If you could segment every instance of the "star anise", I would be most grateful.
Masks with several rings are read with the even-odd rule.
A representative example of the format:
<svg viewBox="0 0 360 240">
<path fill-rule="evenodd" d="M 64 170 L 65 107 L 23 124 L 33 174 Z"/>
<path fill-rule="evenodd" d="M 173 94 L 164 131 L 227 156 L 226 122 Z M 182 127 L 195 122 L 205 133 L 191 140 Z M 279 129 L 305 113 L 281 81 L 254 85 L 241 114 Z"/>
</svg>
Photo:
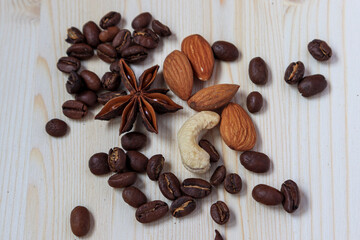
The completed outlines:
<svg viewBox="0 0 360 240">
<path fill-rule="evenodd" d="M 116 97 L 107 102 L 100 112 L 96 116 L 95 118 L 101 120 L 109 120 L 118 116 L 122 115 L 122 120 L 120 128 L 120 134 L 131 130 L 138 113 L 140 113 L 143 122 L 148 131 L 158 133 L 158 128 L 157 124 L 156 113 L 161 113 L 174 112 L 183 108 L 172 101 L 169 97 L 165 95 L 168 90 L 166 89 L 150 89 L 151 84 L 154 82 L 159 66 L 156 65 L 144 71 L 139 78 L 139 83 L 137 82 L 135 74 L 122 58 L 119 62 L 121 80 L 129 92 L 128 95 Z"/>
</svg>

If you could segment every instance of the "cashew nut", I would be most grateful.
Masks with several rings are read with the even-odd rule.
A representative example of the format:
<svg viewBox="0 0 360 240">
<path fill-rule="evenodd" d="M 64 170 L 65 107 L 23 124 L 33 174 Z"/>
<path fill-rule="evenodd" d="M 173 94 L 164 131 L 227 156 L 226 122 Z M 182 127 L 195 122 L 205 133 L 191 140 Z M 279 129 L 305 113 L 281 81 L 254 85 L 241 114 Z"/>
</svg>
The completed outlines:
<svg viewBox="0 0 360 240">
<path fill-rule="evenodd" d="M 177 139 L 178 137 L 178 144 L 181 156 L 182 162 L 186 169 L 192 172 L 199 173 L 204 173 L 210 169 L 210 155 L 198 145 L 199 136 L 204 129 L 211 129 L 215 127 L 220 121 L 220 117 L 217 113 L 209 111 L 203 111 L 194 115 L 185 122 L 178 132 Z"/>
</svg>

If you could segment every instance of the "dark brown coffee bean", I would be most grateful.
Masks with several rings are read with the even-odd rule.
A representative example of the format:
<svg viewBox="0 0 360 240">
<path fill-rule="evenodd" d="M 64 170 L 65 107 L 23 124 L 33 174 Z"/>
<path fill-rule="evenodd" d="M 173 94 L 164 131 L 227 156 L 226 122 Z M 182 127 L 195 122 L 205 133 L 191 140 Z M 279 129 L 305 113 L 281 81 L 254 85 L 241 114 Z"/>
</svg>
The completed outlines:
<svg viewBox="0 0 360 240">
<path fill-rule="evenodd" d="M 214 240 L 223 240 L 223 238 L 219 232 L 217 231 L 219 230 L 215 230 L 215 233 L 216 235 Z"/>
<path fill-rule="evenodd" d="M 80 74 L 80 75 L 84 81 L 87 88 L 96 92 L 96 91 L 100 90 L 101 86 L 101 82 L 99 78 L 95 73 L 88 70 L 83 70 Z"/>
<path fill-rule="evenodd" d="M 67 39 L 65 41 L 71 44 L 82 43 L 86 42 L 85 41 L 85 37 L 84 36 L 78 28 L 72 27 L 68 29 L 67 30 Z"/>
<path fill-rule="evenodd" d="M 131 63 L 137 63 L 143 61 L 147 58 L 148 53 L 147 53 L 145 48 L 141 46 L 137 45 L 134 45 L 123 50 L 121 54 L 121 55 L 125 60 L 126 62 Z"/>
<path fill-rule="evenodd" d="M 157 20 L 153 20 L 152 23 L 152 28 L 154 32 L 158 35 L 163 37 L 168 36 L 172 35 L 171 34 L 171 32 L 169 28 L 169 27 L 163 24 L 159 21 Z"/>
<path fill-rule="evenodd" d="M 240 161 L 243 166 L 248 170 L 257 173 L 263 173 L 268 171 L 270 167 L 270 160 L 268 156 L 263 153 L 252 151 L 244 151 L 240 156 Z"/>
<path fill-rule="evenodd" d="M 147 198 L 143 192 L 142 192 L 137 188 L 133 186 L 132 186 L 125 188 L 122 193 L 122 196 L 125 202 L 129 204 L 131 206 L 135 208 L 137 208 L 146 203 L 147 202 Z"/>
<path fill-rule="evenodd" d="M 189 178 L 187 179 L 186 179 L 182 182 L 181 189 L 183 193 L 194 198 L 203 198 L 207 196 L 211 193 L 212 188 L 210 183 L 202 179 L 198 178 Z"/>
<path fill-rule="evenodd" d="M 117 55 L 117 53 L 114 47 L 110 44 L 106 43 L 101 43 L 103 44 L 98 45 L 97 50 L 97 54 L 99 58 L 105 62 L 110 63 L 115 62 Z"/>
<path fill-rule="evenodd" d="M 70 72 L 79 70 L 81 66 L 81 62 L 76 58 L 72 57 L 62 57 L 58 60 L 57 64 L 57 68 L 62 72 L 66 73 L 70 73 Z"/>
<path fill-rule="evenodd" d="M 263 99 L 262 95 L 258 92 L 256 91 L 252 91 L 247 97 L 247 108 L 250 113 L 255 113 L 260 111 L 263 105 Z"/>
<path fill-rule="evenodd" d="M 215 58 L 216 58 L 223 61 L 234 61 L 238 58 L 239 54 L 239 52 L 236 46 L 229 42 L 223 41 L 215 41 L 217 42 L 213 43 L 212 48 Z"/>
<path fill-rule="evenodd" d="M 130 168 L 136 172 L 142 173 L 146 171 L 147 166 L 148 162 L 148 158 L 146 156 L 139 152 L 135 151 L 128 151 L 126 154 L 129 161 Z"/>
<path fill-rule="evenodd" d="M 141 223 L 149 223 L 157 220 L 165 216 L 169 210 L 168 204 L 164 202 L 159 200 L 154 200 L 156 201 L 149 202 L 145 204 L 144 204 L 137 209 L 135 215 L 137 220 Z"/>
<path fill-rule="evenodd" d="M 119 73 L 120 71 L 119 60 L 117 59 L 112 63 L 111 64 L 109 68 L 111 72 Z"/>
<path fill-rule="evenodd" d="M 159 154 L 152 156 L 149 160 L 147 165 L 147 169 L 146 171 L 148 176 L 151 180 L 156 181 L 158 180 L 161 172 L 163 168 L 165 160 L 163 156 L 160 154 Z"/>
<path fill-rule="evenodd" d="M 126 95 L 126 92 L 124 91 L 119 91 L 115 92 L 106 92 L 98 95 L 98 102 L 104 105 L 110 100 L 113 98 Z"/>
<path fill-rule="evenodd" d="M 81 77 L 74 71 L 73 70 L 70 74 L 66 83 L 66 89 L 68 93 L 72 94 L 81 92 L 84 89 L 85 85 Z"/>
<path fill-rule="evenodd" d="M 249 76 L 252 82 L 259 85 L 265 85 L 268 79 L 268 72 L 267 67 L 265 62 L 262 58 L 258 57 L 256 57 L 251 60 L 249 64 Z"/>
<path fill-rule="evenodd" d="M 294 62 L 290 63 L 285 72 L 284 79 L 288 84 L 297 84 L 303 77 L 305 72 L 305 68 L 303 63 L 300 61 L 296 62 L 296 63 Z"/>
<path fill-rule="evenodd" d="M 110 171 L 108 163 L 108 154 L 102 152 L 94 154 L 90 157 L 88 165 L 91 172 L 95 175 L 101 175 L 109 173 Z"/>
<path fill-rule="evenodd" d="M 91 21 L 90 21 L 83 25 L 83 33 L 87 42 L 91 47 L 96 48 L 100 43 L 99 35 L 101 31 L 100 29 L 95 22 Z"/>
<path fill-rule="evenodd" d="M 132 24 L 131 24 L 133 29 L 135 29 L 135 30 L 144 28 L 148 26 L 152 18 L 152 15 L 148 12 L 144 12 L 140 14 L 133 19 Z"/>
<path fill-rule="evenodd" d="M 114 38 L 118 33 L 121 30 L 118 27 L 114 26 L 113 26 L 103 31 L 99 34 L 99 38 L 101 42 L 112 42 Z"/>
<path fill-rule="evenodd" d="M 60 137 L 64 136 L 67 132 L 68 126 L 65 122 L 59 119 L 54 118 L 47 122 L 46 126 L 45 127 L 46 132 L 51 136 L 56 137 Z"/>
<path fill-rule="evenodd" d="M 74 57 L 80 60 L 85 60 L 91 58 L 94 54 L 93 48 L 89 45 L 84 43 L 76 43 L 78 44 L 74 44 L 68 48 L 66 52 L 68 56 Z"/>
<path fill-rule="evenodd" d="M 235 173 L 231 173 L 226 176 L 224 182 L 224 187 L 226 191 L 232 194 L 235 194 L 240 192 L 242 188 L 242 181 L 239 175 Z"/>
<path fill-rule="evenodd" d="M 326 42 L 322 40 L 316 39 L 315 39 L 309 43 L 308 46 L 308 50 L 310 53 L 316 60 L 321 61 L 325 61 L 331 58 L 332 54 L 332 50 Z"/>
<path fill-rule="evenodd" d="M 188 196 L 183 196 L 181 197 L 180 197 L 173 202 L 170 207 L 170 211 L 173 217 L 179 218 L 187 215 L 194 211 L 196 207 L 196 203 L 194 199 Z"/>
<path fill-rule="evenodd" d="M 89 231 L 90 229 L 90 213 L 86 207 L 81 206 L 77 206 L 71 211 L 70 218 L 70 224 L 73 234 L 79 237 L 85 236 Z"/>
<path fill-rule="evenodd" d="M 288 180 L 284 182 L 281 187 L 281 191 L 284 196 L 284 199 L 282 203 L 284 210 L 288 212 L 288 213 L 292 213 L 298 209 L 300 202 L 300 193 L 297 185 L 294 181 L 290 180 Z"/>
<path fill-rule="evenodd" d="M 199 142 L 199 146 L 205 150 L 210 156 L 210 161 L 212 162 L 216 162 L 220 159 L 220 155 L 219 154 L 215 148 L 210 142 L 205 139 L 201 139 Z"/>
<path fill-rule="evenodd" d="M 210 183 L 214 186 L 217 186 L 221 184 L 224 180 L 226 176 L 226 169 L 224 165 L 220 165 L 222 166 L 218 166 L 212 175 L 210 179 Z"/>
<path fill-rule="evenodd" d="M 82 102 L 88 106 L 89 107 L 95 106 L 97 103 L 97 96 L 95 92 L 88 90 L 86 90 L 80 93 L 76 94 L 75 99 L 78 101 Z"/>
<path fill-rule="evenodd" d="M 109 150 L 108 160 L 108 164 L 111 171 L 116 172 L 121 172 L 125 170 L 126 168 L 127 162 L 127 158 L 125 153 L 121 148 L 115 147 Z"/>
<path fill-rule="evenodd" d="M 131 44 L 131 35 L 130 31 L 126 29 L 121 29 L 114 38 L 112 42 L 112 45 L 116 50 L 118 54 L 121 54 L 123 50 L 124 50 L 130 46 Z"/>
<path fill-rule="evenodd" d="M 113 26 L 117 25 L 120 21 L 121 20 L 121 16 L 120 13 L 113 11 L 111 11 L 106 14 L 106 15 L 102 17 L 99 24 L 101 28 L 106 29 Z"/>
<path fill-rule="evenodd" d="M 221 225 L 227 223 L 230 217 L 230 212 L 225 202 L 221 201 L 217 201 L 216 203 L 212 204 L 210 210 L 210 214 L 213 220 L 217 223 Z"/>
<path fill-rule="evenodd" d="M 170 200 L 174 200 L 178 198 L 182 195 L 180 187 L 180 183 L 178 179 L 174 174 L 170 172 L 166 172 L 161 174 L 158 181 L 160 190 L 164 196 Z"/>
<path fill-rule="evenodd" d="M 282 193 L 276 189 L 270 186 L 262 184 L 258 184 L 260 185 L 255 186 L 253 190 L 252 191 L 252 197 L 258 202 L 267 205 L 277 205 L 282 203 L 283 199 L 284 198 Z"/>
<path fill-rule="evenodd" d="M 113 91 L 117 90 L 119 87 L 121 82 L 120 75 L 117 73 L 110 72 L 106 72 L 101 79 L 102 88 L 106 90 Z"/>
<path fill-rule="evenodd" d="M 147 141 L 147 137 L 145 134 L 138 132 L 131 132 L 127 133 L 121 137 L 121 141 L 122 147 L 126 150 L 139 150 L 145 146 Z"/>
<path fill-rule="evenodd" d="M 73 100 L 69 100 L 65 102 L 64 102 L 62 106 L 63 114 L 69 118 L 74 119 L 80 119 L 87 115 L 88 110 L 87 106 L 83 103 L 79 101 Z"/>
<path fill-rule="evenodd" d="M 135 183 L 135 182 L 137 178 L 137 174 L 134 172 L 127 172 L 123 173 L 117 173 L 113 175 L 108 179 L 108 183 L 111 187 L 116 188 L 121 188 L 128 187 Z"/>
<path fill-rule="evenodd" d="M 153 49 L 157 47 L 159 42 L 159 37 L 150 29 L 141 29 L 143 30 L 134 31 L 133 36 L 133 41 L 137 44 L 144 47 L 149 49 Z"/>
<path fill-rule="evenodd" d="M 315 75 L 307 76 L 305 77 L 299 82 L 298 87 L 299 92 L 301 93 L 303 97 L 310 97 L 319 93 L 323 91 L 327 86 L 327 82 L 324 76 L 319 74 L 317 74 Z"/>
</svg>

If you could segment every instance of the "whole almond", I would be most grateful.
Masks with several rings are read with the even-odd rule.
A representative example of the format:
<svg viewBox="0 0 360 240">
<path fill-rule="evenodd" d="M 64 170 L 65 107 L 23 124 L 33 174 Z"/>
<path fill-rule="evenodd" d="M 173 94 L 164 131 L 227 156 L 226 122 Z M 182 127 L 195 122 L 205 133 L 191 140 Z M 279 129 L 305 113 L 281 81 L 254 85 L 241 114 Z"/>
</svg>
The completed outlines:
<svg viewBox="0 0 360 240">
<path fill-rule="evenodd" d="M 193 73 L 191 65 L 185 54 L 177 50 L 172 51 L 166 58 L 163 65 L 163 73 L 165 81 L 170 89 L 180 98 L 185 101 L 188 100 L 191 95 L 193 86 Z"/>
<path fill-rule="evenodd" d="M 218 84 L 202 89 L 193 95 L 188 101 L 188 105 L 193 109 L 197 111 L 214 110 L 224 106 L 229 103 L 237 91 L 240 86 L 233 84 Z"/>
<path fill-rule="evenodd" d="M 231 149 L 239 151 L 245 151 L 249 150 L 253 148 L 256 142 L 256 133 L 254 125 L 251 119 L 244 109 L 239 105 L 235 103 L 229 103 L 224 109 L 221 115 L 220 132 L 221 136 L 224 141 Z"/>
<path fill-rule="evenodd" d="M 182 40 L 181 48 L 182 52 L 186 55 L 190 62 L 192 66 L 195 76 L 199 79 L 203 81 L 209 80 L 212 74 L 214 66 L 214 57 L 212 49 L 210 45 L 201 35 L 195 34 L 196 35 L 191 35 Z"/>
</svg>

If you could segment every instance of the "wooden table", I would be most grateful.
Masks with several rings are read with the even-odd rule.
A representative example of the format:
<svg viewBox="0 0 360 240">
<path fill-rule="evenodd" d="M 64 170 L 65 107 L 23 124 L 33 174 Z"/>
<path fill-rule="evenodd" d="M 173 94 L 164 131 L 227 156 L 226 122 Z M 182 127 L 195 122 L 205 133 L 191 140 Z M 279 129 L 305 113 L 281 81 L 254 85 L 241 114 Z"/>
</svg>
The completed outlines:
<svg viewBox="0 0 360 240">
<path fill-rule="evenodd" d="M 2 0 L 0 4 L 1 53 L 0 128 L 0 239 L 74 239 L 69 223 L 69 214 L 76 205 L 84 205 L 90 210 L 95 220 L 93 229 L 86 239 L 177 239 L 182 240 L 213 239 L 215 228 L 227 239 L 358 239 L 360 234 L 359 217 L 360 147 L 360 113 L 359 46 L 360 32 L 358 27 L 360 2 L 355 0 L 260 0 L 184 1 L 64 0 Z M 270 173 L 258 175 L 245 170 L 239 162 L 239 153 L 231 150 L 220 140 L 218 128 L 206 135 L 217 147 L 229 172 L 238 172 L 245 183 L 239 195 L 230 195 L 221 187 L 213 192 L 211 196 L 198 202 L 198 207 L 194 213 L 183 219 L 176 219 L 169 216 L 155 223 L 143 225 L 134 220 L 134 209 L 122 201 L 121 190 L 114 190 L 107 185 L 107 177 L 95 177 L 88 169 L 88 159 L 93 154 L 121 144 L 118 129 L 120 120 L 105 122 L 92 120 L 101 107 L 91 110 L 91 114 L 82 121 L 69 120 L 62 114 L 61 106 L 64 101 L 72 98 L 65 89 L 66 76 L 56 69 L 57 59 L 64 55 L 68 45 L 64 40 L 68 26 L 81 27 L 88 20 L 97 21 L 110 10 L 120 11 L 123 17 L 120 27 L 129 28 L 133 18 L 142 11 L 148 11 L 171 28 L 174 34 L 161 40 L 160 47 L 154 51 L 146 62 L 135 67 L 137 76 L 146 68 L 158 63 L 161 67 L 166 55 L 180 47 L 181 40 L 190 34 L 199 33 L 211 43 L 217 40 L 227 40 L 234 43 L 241 51 L 241 58 L 234 63 L 216 62 L 212 79 L 205 83 L 196 82 L 194 91 L 218 83 L 234 83 L 242 86 L 233 100 L 243 106 L 248 93 L 255 90 L 261 92 L 267 101 L 261 113 L 251 115 L 256 125 L 259 139 L 255 149 L 269 155 L 273 163 Z M 159 117 L 159 134 L 148 134 L 150 141 L 143 153 L 149 156 L 162 152 L 168 162 L 164 170 L 173 172 L 181 179 L 194 176 L 182 166 L 176 140 L 177 131 L 185 120 L 195 112 L 172 93 L 172 99 L 184 107 L 183 111 Z M 252 200 L 251 191 L 256 184 L 263 183 L 279 188 L 283 181 L 291 178 L 298 183 L 302 194 L 301 207 L 295 214 L 288 214 L 280 207 L 266 207 Z M 303 60 L 308 74 L 322 73 L 328 79 L 329 87 L 322 93 L 310 99 L 302 98 L 296 88 L 284 83 L 283 74 L 289 62 Z M 256 86 L 249 80 L 247 70 L 249 59 L 260 55 L 269 65 L 271 80 L 264 86 Z M 329 62 L 319 63 L 307 52 L 307 43 L 315 38 L 325 39 L 331 46 L 335 54 Z M 231 210 L 231 221 L 222 227 L 214 223 L 209 214 L 210 205 L 217 200 L 224 200 Z M 45 122 L 54 117 L 66 120 L 71 129 L 66 137 L 56 139 L 48 136 L 44 130 Z M 155 182 L 150 182 L 144 174 L 136 184 L 151 199 L 165 200 Z M 108 65 L 94 58 L 84 65 L 101 75 L 108 70 Z M 144 131 L 139 120 L 134 129 Z M 211 173 L 200 176 L 209 179 Z M 158 85 L 165 85 L 159 78 Z"/>
</svg>

